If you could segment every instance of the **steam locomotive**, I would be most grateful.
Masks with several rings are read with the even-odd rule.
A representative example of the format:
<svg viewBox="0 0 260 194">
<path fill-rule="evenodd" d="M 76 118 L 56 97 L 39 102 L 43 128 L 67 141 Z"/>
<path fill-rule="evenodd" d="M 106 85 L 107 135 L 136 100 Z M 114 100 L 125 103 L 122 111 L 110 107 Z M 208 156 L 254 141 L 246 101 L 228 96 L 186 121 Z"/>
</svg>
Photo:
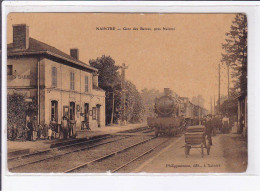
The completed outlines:
<svg viewBox="0 0 260 194">
<path fill-rule="evenodd" d="M 183 117 L 178 115 L 179 109 L 179 105 L 176 99 L 171 96 L 171 94 L 170 89 L 166 88 L 164 90 L 164 96 L 163 96 L 159 98 L 155 99 L 155 105 L 154 110 L 157 116 L 155 117 L 148 117 L 147 119 L 147 123 L 149 127 L 155 130 L 155 136 L 162 134 L 174 136 L 181 132 L 184 119 Z"/>
</svg>

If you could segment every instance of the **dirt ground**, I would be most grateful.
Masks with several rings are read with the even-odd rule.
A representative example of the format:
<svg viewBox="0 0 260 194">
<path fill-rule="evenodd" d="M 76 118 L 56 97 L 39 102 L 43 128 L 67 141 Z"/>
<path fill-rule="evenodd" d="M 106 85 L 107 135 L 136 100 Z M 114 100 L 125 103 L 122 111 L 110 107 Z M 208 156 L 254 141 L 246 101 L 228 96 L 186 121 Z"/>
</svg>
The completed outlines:
<svg viewBox="0 0 260 194">
<path fill-rule="evenodd" d="M 229 135 L 221 136 L 220 141 L 222 145 L 223 149 L 223 155 L 226 160 L 227 168 L 228 171 L 230 172 L 234 172 L 238 173 L 245 172 L 247 168 L 248 160 L 247 143 L 247 139 L 241 136 L 242 135 L 232 134 L 227 134 Z"/>
<path fill-rule="evenodd" d="M 210 151 L 210 155 L 204 155 L 203 159 L 201 156 L 200 150 L 195 148 L 191 150 L 190 154 L 188 158 L 185 157 L 184 149 L 185 141 L 183 136 L 163 150 L 161 150 L 158 154 L 146 161 L 133 171 L 138 173 L 142 172 L 151 173 L 230 173 L 228 172 L 237 173 L 246 171 L 247 165 L 247 142 L 240 135 L 236 134 L 218 134 L 213 137 L 213 145 Z"/>
</svg>

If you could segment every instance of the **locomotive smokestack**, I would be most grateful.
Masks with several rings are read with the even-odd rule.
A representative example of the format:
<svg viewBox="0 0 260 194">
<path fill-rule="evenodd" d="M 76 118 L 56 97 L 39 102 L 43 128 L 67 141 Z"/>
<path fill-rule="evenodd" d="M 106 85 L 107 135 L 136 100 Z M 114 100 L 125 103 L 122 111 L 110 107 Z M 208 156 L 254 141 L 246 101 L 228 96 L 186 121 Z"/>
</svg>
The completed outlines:
<svg viewBox="0 0 260 194">
<path fill-rule="evenodd" d="M 164 95 L 166 96 L 170 96 L 171 94 L 171 92 L 170 88 L 164 88 Z"/>
</svg>

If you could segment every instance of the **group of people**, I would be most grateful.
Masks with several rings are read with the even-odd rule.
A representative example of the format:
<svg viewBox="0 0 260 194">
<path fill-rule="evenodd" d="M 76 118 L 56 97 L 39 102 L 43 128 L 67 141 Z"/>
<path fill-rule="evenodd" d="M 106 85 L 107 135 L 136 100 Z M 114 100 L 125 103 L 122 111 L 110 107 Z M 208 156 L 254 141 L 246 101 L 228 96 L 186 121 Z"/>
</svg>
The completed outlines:
<svg viewBox="0 0 260 194">
<path fill-rule="evenodd" d="M 206 129 L 205 133 L 208 139 L 210 144 L 212 145 L 212 140 L 211 136 L 213 135 L 214 136 L 216 135 L 217 131 L 224 134 L 227 133 L 229 133 L 230 127 L 230 125 L 229 118 L 225 115 L 222 119 L 220 115 L 215 116 L 209 115 L 207 115 L 202 121 L 202 125 L 204 125 Z"/>
<path fill-rule="evenodd" d="M 36 116 L 32 117 L 33 118 L 27 117 L 26 120 L 25 129 L 19 130 L 18 129 L 16 123 L 11 126 L 9 138 L 11 140 L 16 140 L 17 138 L 21 138 L 25 140 L 31 141 L 35 141 L 41 139 L 50 139 L 48 140 L 55 139 L 67 139 L 68 137 L 73 138 L 75 137 L 75 122 L 69 120 L 68 117 L 64 116 L 62 120 L 60 125 L 58 124 L 57 123 L 54 119 L 48 124 L 39 125 Z"/>
<path fill-rule="evenodd" d="M 206 129 L 205 134 L 207 136 L 207 140 L 208 138 L 210 144 L 212 145 L 212 134 L 214 137 L 217 133 L 222 133 L 224 134 L 229 133 L 231 127 L 229 118 L 228 118 L 226 114 L 223 118 L 221 115 L 212 115 L 210 114 L 200 119 L 198 117 L 193 119 L 189 118 L 185 119 L 185 127 L 191 126 L 194 125 L 204 125 Z"/>
<path fill-rule="evenodd" d="M 202 125 L 204 125 L 211 129 L 212 129 L 212 134 L 215 135 L 216 135 L 217 131 L 224 134 L 229 133 L 231 127 L 230 126 L 230 121 L 226 114 L 224 117 L 222 117 L 219 115 L 208 115 L 202 119 Z"/>
</svg>

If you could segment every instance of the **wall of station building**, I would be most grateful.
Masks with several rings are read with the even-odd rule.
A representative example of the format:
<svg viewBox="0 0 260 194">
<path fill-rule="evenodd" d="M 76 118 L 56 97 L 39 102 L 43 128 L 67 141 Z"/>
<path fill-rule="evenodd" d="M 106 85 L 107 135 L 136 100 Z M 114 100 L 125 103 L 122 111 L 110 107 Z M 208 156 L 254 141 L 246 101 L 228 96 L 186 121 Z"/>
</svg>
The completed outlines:
<svg viewBox="0 0 260 194">
<path fill-rule="evenodd" d="M 101 96 L 93 96 L 84 94 L 80 94 L 71 92 L 63 92 L 56 90 L 51 90 L 45 89 L 44 96 L 42 96 L 42 99 L 45 105 L 44 104 L 45 112 L 44 110 L 45 115 L 41 114 L 41 119 L 43 119 L 45 123 L 47 123 L 51 121 L 51 109 L 52 101 L 57 101 L 58 109 L 58 123 L 60 124 L 65 111 L 66 107 L 70 108 L 70 103 L 73 102 L 75 103 L 75 115 L 76 127 L 79 129 L 81 126 L 81 122 L 84 121 L 84 117 L 81 113 L 85 112 L 84 111 L 84 107 L 85 103 L 89 103 L 89 111 L 93 111 L 93 107 L 96 109 L 97 105 L 101 105 L 100 108 L 100 127 L 105 126 L 105 98 Z M 98 126 L 97 117 L 93 118 L 93 114 L 92 113 L 89 117 L 89 121 L 90 127 L 91 129 L 99 127 Z"/>
<path fill-rule="evenodd" d="M 13 88 L 17 88 L 36 87 L 37 85 L 37 60 L 39 60 L 35 57 L 36 58 L 30 57 L 32 58 L 24 57 L 20 57 L 16 58 L 12 58 L 7 60 L 7 62 L 8 66 L 12 66 L 13 75 L 7 75 L 7 86 Z"/>
<path fill-rule="evenodd" d="M 91 129 L 97 128 L 99 123 L 99 127 L 105 126 L 105 91 L 101 90 L 93 89 L 92 76 L 90 72 L 83 71 L 45 58 L 39 58 L 40 70 L 40 123 L 44 123 L 48 124 L 51 120 L 51 101 L 57 101 L 57 123 L 60 124 L 64 113 L 64 105 L 69 107 L 71 102 L 74 102 L 75 106 L 75 116 L 76 126 L 79 130 L 81 123 L 85 118 L 83 114 L 85 103 L 89 104 L 89 110 L 92 114 L 89 114 L 89 124 Z M 16 71 L 16 78 L 9 76 L 8 83 L 8 93 L 11 94 L 15 92 L 22 93 L 30 98 L 35 97 L 37 98 L 37 88 L 38 66 L 38 58 L 34 57 L 20 57 L 18 58 L 14 58 L 8 59 L 8 65 L 13 65 L 13 72 Z M 57 71 L 57 87 L 52 87 L 52 67 L 56 67 Z M 75 78 L 74 84 L 75 86 L 74 90 L 70 90 L 70 72 L 74 72 Z M 93 112 L 98 106 L 100 109 L 99 122 L 97 119 L 97 111 L 93 116 Z M 85 76 L 88 76 L 88 91 L 85 91 Z"/>
</svg>

